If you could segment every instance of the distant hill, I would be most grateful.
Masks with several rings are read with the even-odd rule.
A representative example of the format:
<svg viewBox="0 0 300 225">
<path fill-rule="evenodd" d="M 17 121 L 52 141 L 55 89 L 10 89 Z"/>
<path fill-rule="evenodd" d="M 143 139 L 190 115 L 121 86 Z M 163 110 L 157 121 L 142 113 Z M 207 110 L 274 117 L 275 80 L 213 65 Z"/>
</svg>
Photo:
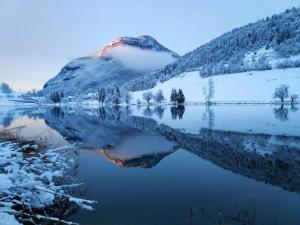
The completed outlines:
<svg viewBox="0 0 300 225">
<path fill-rule="evenodd" d="M 164 81 L 184 72 L 199 71 L 201 76 L 206 77 L 213 75 L 235 73 L 256 70 L 265 70 L 277 68 L 300 67 L 300 8 L 291 8 L 282 13 L 272 16 L 233 30 L 224 34 L 208 43 L 203 45 L 179 58 L 176 62 L 168 65 L 159 71 L 151 75 L 147 75 L 139 78 L 131 82 L 127 85 L 127 89 L 134 91 L 146 89 L 154 87 L 158 81 Z"/>
</svg>

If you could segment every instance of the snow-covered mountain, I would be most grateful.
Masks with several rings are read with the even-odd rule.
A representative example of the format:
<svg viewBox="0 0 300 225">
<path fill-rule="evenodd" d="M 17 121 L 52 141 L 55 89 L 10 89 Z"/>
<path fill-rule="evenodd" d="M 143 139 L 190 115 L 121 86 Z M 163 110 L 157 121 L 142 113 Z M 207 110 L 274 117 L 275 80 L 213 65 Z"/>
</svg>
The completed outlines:
<svg viewBox="0 0 300 225">
<path fill-rule="evenodd" d="M 122 37 L 113 41 L 101 50 L 90 56 L 76 59 L 64 66 L 57 76 L 47 82 L 44 86 L 43 93 L 48 97 L 52 91 L 63 91 L 65 96 L 68 95 L 74 96 L 80 94 L 85 94 L 95 92 L 99 87 L 111 88 L 115 85 L 121 86 L 130 81 L 146 74 L 148 74 L 169 64 L 174 62 L 178 57 L 178 55 L 163 46 L 150 36 L 140 36 L 135 38 L 131 37 Z"/>
<path fill-rule="evenodd" d="M 163 82 L 185 72 L 199 71 L 202 77 L 206 77 L 214 75 L 218 75 L 245 72 L 245 71 L 264 70 L 288 68 L 300 66 L 300 8 L 292 8 L 284 12 L 235 29 L 220 36 L 188 53 L 181 57 L 174 63 L 168 65 L 159 71 L 149 76 L 141 77 L 127 84 L 127 90 L 136 91 L 153 88 L 158 81 Z"/>
<path fill-rule="evenodd" d="M 207 84 L 208 77 L 212 77 L 216 85 L 216 92 L 214 101 L 231 102 L 272 102 L 275 88 L 282 84 L 290 85 L 290 94 L 300 95 L 298 88 L 300 80 L 298 75 L 299 70 L 293 68 L 300 67 L 300 8 L 292 8 L 284 12 L 233 30 L 218 37 L 211 41 L 180 57 L 176 54 L 163 46 L 150 36 L 128 37 L 123 37 L 116 39 L 99 51 L 88 57 L 80 58 L 74 60 L 65 66 L 57 76 L 47 82 L 44 87 L 43 93 L 48 96 L 55 91 L 64 92 L 64 96 L 81 96 L 74 101 L 91 100 L 96 100 L 96 90 L 103 86 L 106 90 L 106 101 L 111 101 L 113 94 L 112 88 L 116 85 L 122 90 L 126 90 L 132 93 L 134 103 L 138 100 L 143 100 L 143 93 L 150 90 L 154 94 L 160 89 L 164 90 L 165 97 L 169 100 L 171 88 L 182 88 L 186 96 L 186 102 L 198 102 L 204 100 L 203 89 Z"/>
</svg>

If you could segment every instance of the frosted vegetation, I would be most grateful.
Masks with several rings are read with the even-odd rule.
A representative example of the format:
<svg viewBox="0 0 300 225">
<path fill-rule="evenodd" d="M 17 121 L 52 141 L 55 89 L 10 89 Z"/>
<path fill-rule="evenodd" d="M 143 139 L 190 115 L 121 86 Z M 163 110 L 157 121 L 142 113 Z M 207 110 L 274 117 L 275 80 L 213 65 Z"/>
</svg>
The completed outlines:
<svg viewBox="0 0 300 225">
<path fill-rule="evenodd" d="M 16 137 L 7 130 L 2 130 L 0 134 L 0 182 L 1 186 L 0 191 L 0 224 L 12 225 L 23 224 L 41 224 L 44 220 L 48 223 L 74 224 L 63 219 L 60 214 L 68 210 L 71 204 L 75 204 L 87 210 L 92 210 L 91 204 L 95 202 L 71 196 L 70 193 L 81 185 L 76 183 L 71 179 L 72 173 L 76 166 L 77 151 L 73 146 L 65 147 L 46 147 L 44 141 L 38 140 L 28 140 Z"/>
</svg>

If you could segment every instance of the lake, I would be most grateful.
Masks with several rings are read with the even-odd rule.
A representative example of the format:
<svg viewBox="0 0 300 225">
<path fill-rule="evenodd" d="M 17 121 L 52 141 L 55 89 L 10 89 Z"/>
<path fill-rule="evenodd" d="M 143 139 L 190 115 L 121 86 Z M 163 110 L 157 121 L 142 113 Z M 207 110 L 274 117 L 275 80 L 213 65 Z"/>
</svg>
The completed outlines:
<svg viewBox="0 0 300 225">
<path fill-rule="evenodd" d="M 0 107 L 0 127 L 13 128 L 22 136 L 46 138 L 49 144 L 59 146 L 72 144 L 80 148 L 79 163 L 74 178 L 79 182 L 84 182 L 84 187 L 80 196 L 97 201 L 92 212 L 79 209 L 74 210 L 66 219 L 85 225 L 179 225 L 186 224 L 209 225 L 221 224 L 246 225 L 300 225 L 300 111 L 296 106 L 264 105 L 217 105 L 208 107 L 201 105 L 190 106 L 150 106 L 84 108 L 78 107 L 48 107 L 42 108 Z"/>
</svg>

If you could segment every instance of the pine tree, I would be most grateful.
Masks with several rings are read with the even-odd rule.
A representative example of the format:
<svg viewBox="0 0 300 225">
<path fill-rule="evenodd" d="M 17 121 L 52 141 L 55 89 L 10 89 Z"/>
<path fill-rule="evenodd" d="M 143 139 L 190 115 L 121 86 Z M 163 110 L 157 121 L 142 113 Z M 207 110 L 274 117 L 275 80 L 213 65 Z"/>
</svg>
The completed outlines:
<svg viewBox="0 0 300 225">
<path fill-rule="evenodd" d="M 99 103 L 103 103 L 102 104 L 105 102 L 106 92 L 105 94 L 105 90 L 102 86 L 100 90 L 98 90 L 98 99 Z"/>
<path fill-rule="evenodd" d="M 177 97 L 177 90 L 174 88 L 172 88 L 170 99 L 170 100 L 172 103 L 176 103 L 177 99 L 176 101 Z"/>
<path fill-rule="evenodd" d="M 185 97 L 183 93 L 182 89 L 179 89 L 176 97 L 176 100 L 178 104 L 183 104 L 185 101 Z"/>
<path fill-rule="evenodd" d="M 132 98 L 131 94 L 128 92 L 127 92 L 125 96 L 125 101 L 128 106 Z"/>
<path fill-rule="evenodd" d="M 121 95 L 120 97 L 120 91 L 118 87 L 119 86 L 115 86 L 115 88 L 113 92 L 113 100 L 112 98 L 113 102 L 114 105 L 119 105 L 120 103 L 120 99 Z"/>
</svg>

